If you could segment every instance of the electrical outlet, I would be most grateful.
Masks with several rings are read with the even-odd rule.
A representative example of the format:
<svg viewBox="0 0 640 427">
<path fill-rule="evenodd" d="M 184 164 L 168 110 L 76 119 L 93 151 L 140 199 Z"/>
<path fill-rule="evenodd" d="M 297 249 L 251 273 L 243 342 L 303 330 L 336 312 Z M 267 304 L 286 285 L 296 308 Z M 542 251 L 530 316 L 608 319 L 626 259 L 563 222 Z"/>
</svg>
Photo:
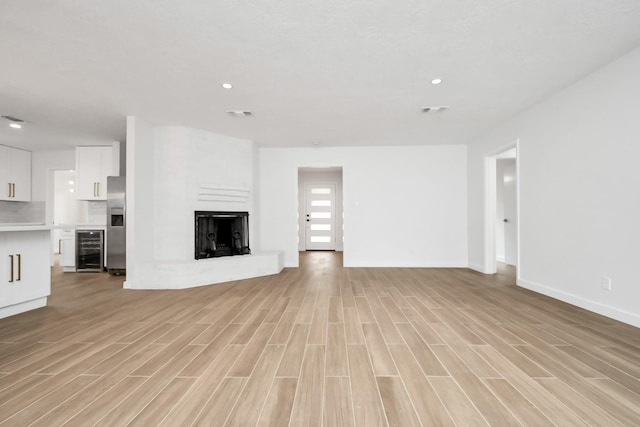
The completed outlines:
<svg viewBox="0 0 640 427">
<path fill-rule="evenodd" d="M 603 289 L 609 291 L 611 290 L 611 278 L 607 276 L 602 276 L 601 281 L 602 290 Z"/>
</svg>

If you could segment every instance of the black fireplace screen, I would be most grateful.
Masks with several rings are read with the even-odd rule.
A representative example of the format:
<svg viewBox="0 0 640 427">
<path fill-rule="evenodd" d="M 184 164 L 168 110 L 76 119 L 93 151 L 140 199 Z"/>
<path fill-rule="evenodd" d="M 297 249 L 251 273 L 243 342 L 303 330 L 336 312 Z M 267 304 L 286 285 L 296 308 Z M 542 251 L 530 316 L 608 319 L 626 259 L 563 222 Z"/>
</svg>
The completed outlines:
<svg viewBox="0 0 640 427">
<path fill-rule="evenodd" d="M 205 211 L 195 211 L 195 259 L 199 259 L 228 256 L 250 254 L 249 239 L 249 216 L 248 212 L 227 212 Z"/>
</svg>

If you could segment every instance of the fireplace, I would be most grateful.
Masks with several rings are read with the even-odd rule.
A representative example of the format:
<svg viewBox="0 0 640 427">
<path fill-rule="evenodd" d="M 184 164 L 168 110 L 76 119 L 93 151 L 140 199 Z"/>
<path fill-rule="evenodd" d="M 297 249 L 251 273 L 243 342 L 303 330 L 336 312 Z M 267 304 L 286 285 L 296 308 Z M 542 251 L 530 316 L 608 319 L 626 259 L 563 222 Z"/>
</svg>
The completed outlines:
<svg viewBox="0 0 640 427">
<path fill-rule="evenodd" d="M 211 258 L 229 256 L 250 254 L 249 239 L 249 212 L 195 211 L 195 259 Z"/>
</svg>

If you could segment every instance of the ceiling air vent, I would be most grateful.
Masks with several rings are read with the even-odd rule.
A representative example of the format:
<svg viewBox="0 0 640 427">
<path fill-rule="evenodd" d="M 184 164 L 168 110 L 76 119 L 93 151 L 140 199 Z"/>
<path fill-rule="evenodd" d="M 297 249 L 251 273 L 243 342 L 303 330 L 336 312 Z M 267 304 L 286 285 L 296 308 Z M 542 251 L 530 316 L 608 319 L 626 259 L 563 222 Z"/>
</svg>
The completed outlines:
<svg viewBox="0 0 640 427">
<path fill-rule="evenodd" d="M 2 115 L 1 117 L 7 120 L 17 123 L 24 123 L 24 120 L 12 116 L 6 115 Z"/>
<path fill-rule="evenodd" d="M 227 110 L 226 113 L 231 116 L 236 117 L 248 117 L 252 116 L 252 112 L 248 110 Z"/>
<path fill-rule="evenodd" d="M 446 106 L 433 106 L 431 107 L 423 107 L 422 110 L 423 113 L 438 112 L 443 112 L 449 108 Z"/>
</svg>

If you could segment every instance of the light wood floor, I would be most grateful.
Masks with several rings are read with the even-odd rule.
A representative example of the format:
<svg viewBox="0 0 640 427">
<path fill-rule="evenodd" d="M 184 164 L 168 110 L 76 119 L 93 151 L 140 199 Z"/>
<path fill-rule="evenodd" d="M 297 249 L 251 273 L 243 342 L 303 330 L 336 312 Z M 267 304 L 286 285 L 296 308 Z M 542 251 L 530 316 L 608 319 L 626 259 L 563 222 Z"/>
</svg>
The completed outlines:
<svg viewBox="0 0 640 427">
<path fill-rule="evenodd" d="M 608 426 L 640 424 L 640 330 L 516 287 L 513 270 L 505 268 L 495 277 L 460 269 L 342 268 L 340 254 L 328 252 L 301 253 L 301 269 L 287 269 L 279 275 L 181 291 L 133 291 L 121 289 L 122 279 L 102 274 L 53 272 L 53 295 L 47 308 L 0 320 L 0 423 L 14 426 L 97 425 L 113 426 L 130 425 L 328 426 L 553 425 L 561 426 L 584 425 Z"/>
</svg>

